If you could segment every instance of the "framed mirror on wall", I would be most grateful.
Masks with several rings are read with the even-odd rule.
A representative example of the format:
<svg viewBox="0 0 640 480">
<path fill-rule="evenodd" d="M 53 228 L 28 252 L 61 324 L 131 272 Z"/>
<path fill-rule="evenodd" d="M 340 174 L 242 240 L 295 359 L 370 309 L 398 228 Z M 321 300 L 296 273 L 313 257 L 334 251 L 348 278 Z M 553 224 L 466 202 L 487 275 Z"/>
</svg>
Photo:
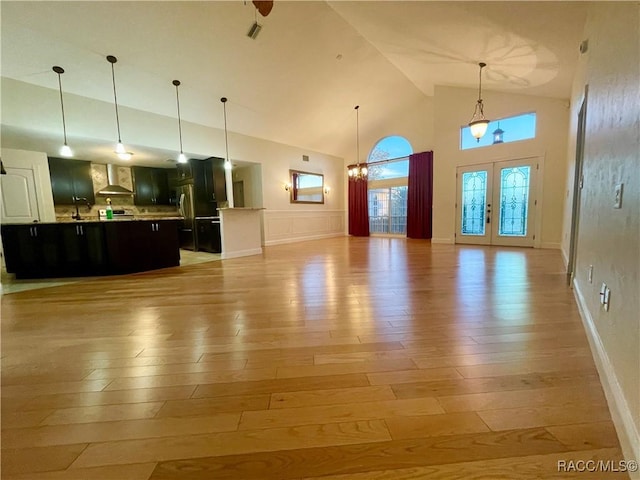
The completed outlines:
<svg viewBox="0 0 640 480">
<path fill-rule="evenodd" d="M 294 170 L 290 170 L 290 203 L 324 204 L 324 178 L 322 174 L 313 173 Z"/>
</svg>

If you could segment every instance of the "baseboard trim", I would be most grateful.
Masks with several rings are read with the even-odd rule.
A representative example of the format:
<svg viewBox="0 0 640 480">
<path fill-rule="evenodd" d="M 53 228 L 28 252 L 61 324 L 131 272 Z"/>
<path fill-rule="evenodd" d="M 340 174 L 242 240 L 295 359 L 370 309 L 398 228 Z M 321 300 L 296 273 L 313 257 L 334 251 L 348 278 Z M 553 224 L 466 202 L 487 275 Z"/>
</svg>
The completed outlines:
<svg viewBox="0 0 640 480">
<path fill-rule="evenodd" d="M 563 261 L 565 268 L 567 268 L 569 263 L 568 253 L 567 253 L 565 249 L 561 247 L 561 253 L 563 260 Z"/>
<path fill-rule="evenodd" d="M 561 245 L 560 243 L 552 242 L 542 242 L 539 248 L 546 249 L 561 249 Z"/>
<path fill-rule="evenodd" d="M 453 238 L 435 238 L 435 237 L 431 239 L 431 243 L 434 244 L 454 244 L 455 242 Z"/>
<path fill-rule="evenodd" d="M 263 251 L 262 248 L 256 248 L 254 249 L 250 249 L 230 252 L 228 253 L 223 252 L 221 255 L 221 259 L 228 259 L 241 257 L 257 255 L 261 255 Z"/>
<path fill-rule="evenodd" d="M 312 235 L 300 237 L 291 237 L 283 239 L 271 240 L 265 241 L 264 246 L 272 246 L 286 244 L 302 242 L 306 241 L 323 239 L 336 237 L 340 237 L 345 236 L 345 232 L 336 232 L 332 233 L 317 235 Z"/>
<path fill-rule="evenodd" d="M 579 286 L 574 279 L 573 285 L 574 293 L 582 320 L 601 381 L 602 385 L 623 452 L 624 457 L 628 460 L 640 461 L 640 436 L 632 415 L 606 351 L 598 333 Z M 630 473 L 632 480 L 640 479 L 640 472 Z"/>
</svg>

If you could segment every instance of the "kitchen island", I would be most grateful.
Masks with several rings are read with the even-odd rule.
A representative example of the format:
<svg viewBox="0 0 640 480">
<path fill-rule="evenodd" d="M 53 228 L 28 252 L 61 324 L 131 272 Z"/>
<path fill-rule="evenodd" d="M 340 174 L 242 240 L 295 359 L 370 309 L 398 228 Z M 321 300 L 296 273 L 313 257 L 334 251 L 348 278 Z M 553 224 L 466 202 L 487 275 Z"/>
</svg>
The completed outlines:
<svg viewBox="0 0 640 480">
<path fill-rule="evenodd" d="M 159 219 L 139 220 L 87 220 L 68 222 L 16 224 L 2 224 L 2 239 L 7 272 L 15 274 L 17 279 L 30 278 L 47 278 L 122 274 L 140 272 L 179 265 L 180 260 L 178 236 L 178 219 Z"/>
</svg>

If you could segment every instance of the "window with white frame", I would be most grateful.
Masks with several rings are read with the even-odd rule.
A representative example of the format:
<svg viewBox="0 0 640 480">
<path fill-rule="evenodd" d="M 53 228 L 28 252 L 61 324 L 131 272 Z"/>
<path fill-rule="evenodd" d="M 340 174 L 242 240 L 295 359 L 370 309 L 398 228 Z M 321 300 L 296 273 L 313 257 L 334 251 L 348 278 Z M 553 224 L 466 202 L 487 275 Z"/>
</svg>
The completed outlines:
<svg viewBox="0 0 640 480">
<path fill-rule="evenodd" d="M 470 128 L 466 126 L 461 127 L 460 134 L 460 149 L 463 150 L 530 139 L 536 137 L 536 112 L 530 112 L 514 116 L 491 121 L 488 125 L 487 132 L 479 141 L 471 135 Z"/>
<path fill-rule="evenodd" d="M 383 139 L 374 146 L 368 158 L 368 196 L 370 233 L 375 234 L 398 235 L 406 235 L 409 157 L 413 152 L 411 145 L 404 137 L 396 136 L 390 136 Z"/>
</svg>

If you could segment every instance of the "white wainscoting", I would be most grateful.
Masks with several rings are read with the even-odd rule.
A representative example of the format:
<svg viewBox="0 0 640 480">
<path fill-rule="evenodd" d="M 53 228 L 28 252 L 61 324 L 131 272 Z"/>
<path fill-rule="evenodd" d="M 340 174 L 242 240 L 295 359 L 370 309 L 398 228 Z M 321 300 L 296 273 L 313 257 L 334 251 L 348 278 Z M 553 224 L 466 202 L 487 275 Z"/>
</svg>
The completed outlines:
<svg viewBox="0 0 640 480">
<path fill-rule="evenodd" d="M 263 210 L 264 230 L 264 242 L 266 246 L 332 237 L 345 235 L 345 226 L 346 212 L 342 210 L 270 210 Z"/>
</svg>

